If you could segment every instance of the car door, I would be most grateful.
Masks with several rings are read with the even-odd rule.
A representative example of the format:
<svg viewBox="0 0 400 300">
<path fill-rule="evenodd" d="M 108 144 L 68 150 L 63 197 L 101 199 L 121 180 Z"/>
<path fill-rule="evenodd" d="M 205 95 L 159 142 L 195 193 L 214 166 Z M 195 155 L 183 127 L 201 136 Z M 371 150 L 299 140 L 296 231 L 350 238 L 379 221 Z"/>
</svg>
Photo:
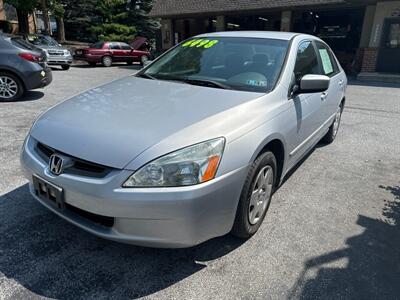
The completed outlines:
<svg viewBox="0 0 400 300">
<path fill-rule="evenodd" d="M 330 77 L 330 84 L 328 90 L 322 94 L 321 113 L 323 117 L 323 122 L 328 122 L 331 117 L 335 114 L 341 101 L 343 98 L 346 81 L 345 77 L 342 73 L 334 56 L 330 48 L 322 42 L 316 41 L 315 43 L 317 50 L 318 54 L 319 62 L 321 66 L 322 74 Z"/>
<path fill-rule="evenodd" d="M 111 51 L 113 57 L 113 61 L 121 61 L 121 60 L 123 56 L 122 51 L 120 45 L 120 43 L 116 42 L 111 42 L 113 43 L 109 43 L 110 47 L 110 51 Z"/>
<path fill-rule="evenodd" d="M 321 115 L 322 103 L 321 97 L 323 93 L 306 93 L 296 92 L 290 100 L 296 112 L 297 122 L 292 130 L 290 146 L 289 158 L 294 164 L 315 142 L 315 140 L 323 120 L 323 116 Z M 297 51 L 297 56 L 293 74 L 293 80 L 292 85 L 300 85 L 300 81 L 303 76 L 311 74 L 321 74 L 321 70 L 315 46 L 311 40 L 305 40 L 300 42 Z"/>
<path fill-rule="evenodd" d="M 133 52 L 133 48 L 127 44 L 125 43 L 120 43 L 121 50 L 122 54 L 122 59 L 125 61 L 133 61 L 134 59 Z"/>
</svg>

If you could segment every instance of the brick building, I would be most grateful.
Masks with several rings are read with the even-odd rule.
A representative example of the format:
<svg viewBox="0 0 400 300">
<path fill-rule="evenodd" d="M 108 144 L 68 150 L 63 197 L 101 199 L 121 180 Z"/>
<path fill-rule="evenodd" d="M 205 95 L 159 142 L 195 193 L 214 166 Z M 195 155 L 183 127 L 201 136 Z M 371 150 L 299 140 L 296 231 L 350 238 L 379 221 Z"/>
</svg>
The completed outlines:
<svg viewBox="0 0 400 300">
<path fill-rule="evenodd" d="M 400 78 L 400 1 L 358 0 L 216 0 L 156 0 L 151 16 L 161 18 L 161 27 L 158 42 L 158 49 L 165 50 L 185 39 L 197 34 L 216 31 L 243 30 L 272 30 L 289 31 L 309 33 L 321 37 L 332 47 L 347 72 L 355 74 L 360 73 L 359 77 L 386 74 L 383 79 Z"/>
<path fill-rule="evenodd" d="M 0 0 L 0 21 L 6 21 L 10 23 L 12 27 L 12 33 L 18 33 L 19 30 L 18 25 L 18 21 L 17 12 L 15 8 L 11 5 L 4 3 L 4 0 Z M 35 14 L 30 14 L 28 18 L 30 32 L 35 32 L 36 30 L 36 21 Z"/>
</svg>

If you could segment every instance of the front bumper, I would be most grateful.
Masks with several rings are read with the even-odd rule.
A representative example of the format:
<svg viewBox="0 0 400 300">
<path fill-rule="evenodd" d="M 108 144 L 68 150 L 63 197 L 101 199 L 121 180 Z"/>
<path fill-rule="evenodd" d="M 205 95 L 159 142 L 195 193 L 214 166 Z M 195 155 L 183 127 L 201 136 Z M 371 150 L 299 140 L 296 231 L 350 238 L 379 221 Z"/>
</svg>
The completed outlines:
<svg viewBox="0 0 400 300">
<path fill-rule="evenodd" d="M 241 190 L 247 171 L 247 166 L 226 174 L 206 183 L 194 186 L 174 188 L 139 188 L 125 189 L 120 186 L 133 171 L 127 170 L 114 170 L 103 178 L 92 178 L 68 174 L 55 176 L 50 173 L 46 162 L 35 154 L 35 140 L 29 137 L 24 145 L 21 157 L 21 162 L 26 176 L 30 181 L 30 190 L 34 198 L 46 207 L 73 224 L 91 233 L 103 238 L 121 242 L 144 246 L 173 248 L 188 247 L 196 245 L 211 238 L 223 235 L 231 231 Z M 67 206 L 102 217 L 111 217 L 113 221 L 112 226 L 108 227 L 93 222 L 72 209 L 59 210 L 37 196 L 31 179 L 34 174 L 55 185 L 64 189 L 64 200 Z"/>
<path fill-rule="evenodd" d="M 39 88 L 42 88 L 48 85 L 52 82 L 52 72 L 50 68 L 46 66 L 40 67 L 38 66 L 35 70 L 26 73 L 26 77 L 24 81 L 27 90 L 31 90 Z"/>
<path fill-rule="evenodd" d="M 47 57 L 47 61 L 48 65 L 71 65 L 73 61 L 73 57 L 71 55 L 69 56 L 49 56 Z"/>
</svg>

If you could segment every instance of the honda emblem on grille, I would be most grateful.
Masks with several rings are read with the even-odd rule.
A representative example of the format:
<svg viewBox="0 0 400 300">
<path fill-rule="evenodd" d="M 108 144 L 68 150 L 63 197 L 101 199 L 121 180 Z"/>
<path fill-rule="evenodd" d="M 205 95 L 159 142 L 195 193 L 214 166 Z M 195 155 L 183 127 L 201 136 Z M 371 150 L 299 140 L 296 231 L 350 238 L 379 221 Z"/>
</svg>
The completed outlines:
<svg viewBox="0 0 400 300">
<path fill-rule="evenodd" d="M 64 161 L 62 157 L 56 154 L 53 154 L 50 156 L 49 165 L 50 172 L 54 174 L 55 175 L 59 175 L 62 173 L 63 169 Z"/>
</svg>

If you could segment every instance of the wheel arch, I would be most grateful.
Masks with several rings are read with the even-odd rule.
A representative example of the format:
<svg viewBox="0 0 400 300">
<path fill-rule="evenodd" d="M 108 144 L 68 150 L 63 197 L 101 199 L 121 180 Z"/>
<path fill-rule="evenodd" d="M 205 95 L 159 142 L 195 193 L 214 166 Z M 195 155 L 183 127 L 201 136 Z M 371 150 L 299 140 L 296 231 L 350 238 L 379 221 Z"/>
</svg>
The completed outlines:
<svg viewBox="0 0 400 300">
<path fill-rule="evenodd" d="M 276 185 L 280 185 L 281 178 L 284 170 L 286 158 L 285 151 L 286 148 L 284 140 L 282 136 L 277 134 L 268 138 L 262 143 L 260 145 L 255 152 L 252 158 L 252 163 L 261 155 L 267 151 L 271 151 L 274 155 L 276 159 L 278 168 L 277 172 L 276 181 Z"/>
</svg>

